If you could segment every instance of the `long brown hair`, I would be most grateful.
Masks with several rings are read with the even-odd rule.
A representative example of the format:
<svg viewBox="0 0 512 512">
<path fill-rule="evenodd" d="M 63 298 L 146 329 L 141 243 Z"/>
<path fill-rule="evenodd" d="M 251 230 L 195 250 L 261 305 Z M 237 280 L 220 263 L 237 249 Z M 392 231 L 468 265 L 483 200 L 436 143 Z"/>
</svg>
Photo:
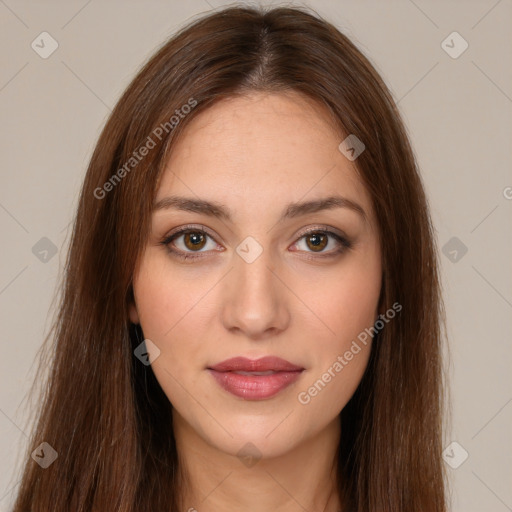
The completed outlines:
<svg viewBox="0 0 512 512">
<path fill-rule="evenodd" d="M 44 470 L 27 455 L 14 512 L 80 511 L 177 511 L 179 474 L 178 454 L 172 432 L 172 408 L 150 368 L 134 357 L 134 350 L 142 340 L 140 327 L 129 322 L 128 305 L 133 299 L 131 280 L 149 232 L 152 206 L 161 173 L 176 139 L 190 120 L 220 99 L 256 90 L 271 92 L 297 91 L 325 105 L 344 135 L 355 134 L 367 147 L 356 161 L 358 172 L 373 201 L 382 243 L 383 273 L 379 310 L 382 314 L 396 302 L 403 306 L 399 315 L 375 336 L 368 367 L 356 392 L 341 413 L 342 432 L 338 458 L 339 490 L 345 512 L 445 512 L 445 474 L 441 458 L 443 398 L 441 347 L 444 315 L 438 273 L 438 254 L 423 186 L 404 125 L 390 92 L 370 62 L 343 33 L 314 14 L 294 8 L 259 9 L 235 7 L 212 13 L 190 24 L 164 44 L 143 67 L 117 103 L 98 140 L 83 183 L 66 264 L 58 314 L 51 333 L 51 368 L 28 453 L 45 441 L 59 453 L 56 461 Z M 151 146 L 144 156 L 133 161 L 143 145 Z"/>
</svg>

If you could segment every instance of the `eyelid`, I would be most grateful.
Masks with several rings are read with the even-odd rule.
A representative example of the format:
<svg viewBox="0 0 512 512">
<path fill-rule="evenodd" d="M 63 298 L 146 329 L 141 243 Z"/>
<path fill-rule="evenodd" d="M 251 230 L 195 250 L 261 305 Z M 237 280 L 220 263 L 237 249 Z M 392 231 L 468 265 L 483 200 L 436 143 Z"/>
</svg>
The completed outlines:
<svg viewBox="0 0 512 512">
<path fill-rule="evenodd" d="M 318 224 L 307 228 L 295 235 L 295 240 L 292 245 L 296 244 L 303 238 L 311 233 L 323 232 L 329 236 L 335 238 L 338 244 L 342 246 L 341 249 L 331 251 L 324 253 L 320 252 L 318 253 L 306 251 L 308 255 L 306 258 L 312 257 L 317 258 L 335 256 L 340 254 L 351 248 L 353 243 L 347 235 L 342 231 L 327 225 L 322 225 Z M 161 244 L 167 247 L 170 252 L 184 259 L 203 258 L 209 251 L 195 251 L 185 252 L 178 249 L 170 249 L 168 246 L 174 239 L 185 234 L 189 231 L 200 232 L 210 237 L 214 242 L 218 244 L 216 238 L 209 229 L 202 225 L 196 225 L 190 224 L 176 228 L 164 237 Z M 295 251 L 299 253 L 304 251 Z"/>
<path fill-rule="evenodd" d="M 310 260 L 315 260 L 317 261 L 323 258 L 327 259 L 337 257 L 335 256 L 340 256 L 352 248 L 354 243 L 352 239 L 346 235 L 343 231 L 328 225 L 323 225 L 317 224 L 302 231 L 296 236 L 296 240 L 293 245 L 297 244 L 303 238 L 310 234 L 319 233 L 324 233 L 329 237 L 334 238 L 340 247 L 336 249 L 325 252 L 303 251 L 296 250 L 297 253 L 305 253 L 300 257 Z"/>
<path fill-rule="evenodd" d="M 181 226 L 171 231 L 169 234 L 165 235 L 163 239 L 160 243 L 168 248 L 171 253 L 188 258 L 201 258 L 207 252 L 203 251 L 195 251 L 185 252 L 178 249 L 170 249 L 169 246 L 174 239 L 184 235 L 188 232 L 197 232 L 202 233 L 208 236 L 218 245 L 216 238 L 209 229 L 202 225 L 194 225 L 190 224 L 188 225 Z"/>
<path fill-rule="evenodd" d="M 303 231 L 302 231 L 297 235 L 297 239 L 301 238 L 306 235 L 310 233 L 321 232 L 331 232 L 336 235 L 343 239 L 345 239 L 348 243 L 349 238 L 344 232 L 336 228 L 326 225 L 317 224 L 312 227 L 307 228 Z"/>
<path fill-rule="evenodd" d="M 187 225 L 181 226 L 173 230 L 163 238 L 167 240 L 170 239 L 175 235 L 182 234 L 188 230 L 193 231 L 201 232 L 208 235 L 213 239 L 216 240 L 216 238 L 213 234 L 209 229 L 202 225 L 196 225 L 191 224 Z"/>
</svg>

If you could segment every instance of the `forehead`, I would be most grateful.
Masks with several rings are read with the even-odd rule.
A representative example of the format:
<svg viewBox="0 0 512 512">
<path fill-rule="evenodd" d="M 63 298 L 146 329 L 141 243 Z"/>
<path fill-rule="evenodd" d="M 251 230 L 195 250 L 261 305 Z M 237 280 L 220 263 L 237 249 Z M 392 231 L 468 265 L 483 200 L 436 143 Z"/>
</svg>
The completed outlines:
<svg viewBox="0 0 512 512">
<path fill-rule="evenodd" d="M 371 215 L 371 202 L 354 166 L 337 148 L 345 136 L 334 124 L 325 107 L 298 93 L 257 93 L 229 98 L 218 102 L 192 119 L 175 143 L 161 178 L 155 202 L 171 194 L 176 194 L 220 201 L 242 215 L 251 206 L 260 210 L 280 209 L 282 203 L 322 197 L 336 193 L 356 201 Z"/>
</svg>

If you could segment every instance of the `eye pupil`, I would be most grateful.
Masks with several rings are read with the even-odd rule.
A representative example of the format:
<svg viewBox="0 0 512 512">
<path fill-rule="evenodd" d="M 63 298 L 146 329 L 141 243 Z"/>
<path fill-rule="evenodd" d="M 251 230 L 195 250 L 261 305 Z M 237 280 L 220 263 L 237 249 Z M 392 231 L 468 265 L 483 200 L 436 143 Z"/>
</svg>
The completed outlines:
<svg viewBox="0 0 512 512">
<path fill-rule="evenodd" d="M 206 245 L 209 235 L 201 229 L 191 230 L 193 229 L 185 229 L 164 239 L 161 243 L 166 246 L 171 252 L 184 258 L 192 258 L 191 254 L 186 255 L 187 251 L 194 252 L 198 252 Z M 301 239 L 306 241 L 306 244 L 311 252 L 319 253 L 323 251 L 328 244 L 329 236 L 337 240 L 339 245 L 343 247 L 350 247 L 350 244 L 346 242 L 340 237 L 329 231 L 310 231 L 309 233 L 302 236 Z M 186 247 L 186 250 L 172 249 L 173 241 L 178 237 L 183 237 L 183 242 Z M 344 249 L 339 249 L 336 254 L 341 253 Z M 326 254 L 332 254 L 332 252 Z"/>
<path fill-rule="evenodd" d="M 312 242 L 312 246 L 311 248 L 315 250 L 315 251 L 324 249 L 327 243 L 327 236 L 323 234 L 320 234 L 317 233 L 310 235 L 307 237 L 308 247 L 311 240 Z"/>
<path fill-rule="evenodd" d="M 185 245 L 190 249 L 199 249 L 204 246 L 205 238 L 203 234 L 198 232 L 185 233 L 184 237 Z"/>
</svg>

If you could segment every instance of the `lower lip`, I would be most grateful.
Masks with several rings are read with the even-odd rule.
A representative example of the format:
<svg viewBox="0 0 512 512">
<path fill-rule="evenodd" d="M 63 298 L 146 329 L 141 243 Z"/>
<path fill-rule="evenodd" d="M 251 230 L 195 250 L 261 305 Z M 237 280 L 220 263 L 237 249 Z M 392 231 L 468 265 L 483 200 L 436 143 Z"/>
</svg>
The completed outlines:
<svg viewBox="0 0 512 512">
<path fill-rule="evenodd" d="M 221 372 L 210 369 L 207 369 L 216 380 L 222 388 L 236 396 L 240 397 L 247 400 L 260 400 L 272 397 L 274 396 L 297 380 L 300 376 L 303 370 L 297 371 L 283 371 L 268 375 L 252 376 L 242 375 L 232 372 Z"/>
</svg>

